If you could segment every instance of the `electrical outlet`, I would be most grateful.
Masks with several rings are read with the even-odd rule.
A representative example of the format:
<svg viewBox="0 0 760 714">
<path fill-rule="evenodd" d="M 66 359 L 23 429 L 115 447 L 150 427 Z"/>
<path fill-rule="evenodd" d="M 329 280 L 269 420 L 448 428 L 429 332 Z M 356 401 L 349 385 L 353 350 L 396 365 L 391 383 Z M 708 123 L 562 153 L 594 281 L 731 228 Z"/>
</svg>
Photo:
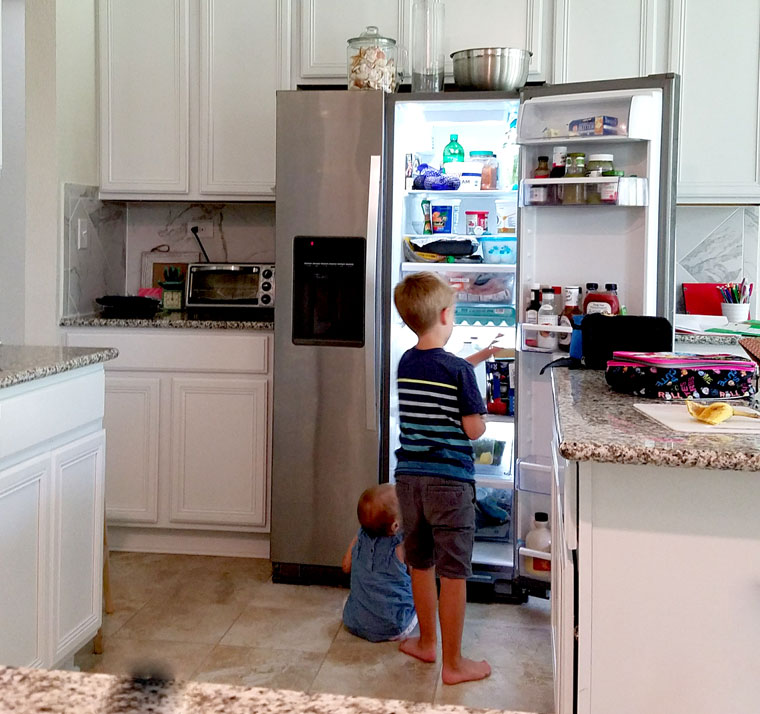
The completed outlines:
<svg viewBox="0 0 760 714">
<path fill-rule="evenodd" d="M 89 244 L 88 227 L 88 222 L 86 218 L 78 218 L 77 223 L 77 249 L 82 250 L 87 249 Z"/>
<path fill-rule="evenodd" d="M 190 229 L 197 226 L 198 230 L 197 236 L 203 241 L 214 237 L 214 225 L 212 220 L 199 220 L 197 221 L 192 221 L 188 223 L 188 234 L 191 238 L 193 234 Z"/>
</svg>

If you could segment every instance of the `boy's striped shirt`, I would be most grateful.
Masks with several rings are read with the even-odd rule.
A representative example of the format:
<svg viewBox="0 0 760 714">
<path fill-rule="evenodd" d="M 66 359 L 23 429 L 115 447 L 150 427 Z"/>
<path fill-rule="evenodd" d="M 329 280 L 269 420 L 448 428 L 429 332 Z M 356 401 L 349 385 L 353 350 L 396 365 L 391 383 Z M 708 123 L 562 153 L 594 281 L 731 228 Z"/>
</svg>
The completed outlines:
<svg viewBox="0 0 760 714">
<path fill-rule="evenodd" d="M 413 348 L 405 353 L 400 361 L 397 376 L 400 423 L 400 448 L 396 451 L 397 463 L 396 473 L 434 475 L 472 481 L 474 470 L 472 445 L 462 428 L 462 416 L 485 412 L 482 396 L 478 389 L 473 369 L 468 362 L 441 349 L 423 350 Z"/>
</svg>

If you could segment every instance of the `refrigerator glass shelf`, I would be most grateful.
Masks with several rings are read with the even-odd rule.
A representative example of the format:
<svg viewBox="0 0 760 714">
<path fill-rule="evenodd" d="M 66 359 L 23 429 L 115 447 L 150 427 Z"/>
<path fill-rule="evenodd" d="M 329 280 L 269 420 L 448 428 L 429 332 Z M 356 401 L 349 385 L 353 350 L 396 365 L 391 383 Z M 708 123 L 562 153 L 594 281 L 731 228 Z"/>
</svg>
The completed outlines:
<svg viewBox="0 0 760 714">
<path fill-rule="evenodd" d="M 504 415 L 487 413 L 484 416 L 486 423 L 514 423 L 514 415 Z"/>
<path fill-rule="evenodd" d="M 482 190 L 474 191 L 452 190 L 434 190 L 425 189 L 421 190 L 410 190 L 405 193 L 407 197 L 411 196 L 424 198 L 425 194 L 434 195 L 440 197 L 448 196 L 452 198 L 459 198 L 463 197 L 472 198 L 492 198 L 509 197 L 513 196 L 518 192 L 514 189 L 500 190 Z"/>
<path fill-rule="evenodd" d="M 433 270 L 434 271 L 472 272 L 479 273 L 512 273 L 516 272 L 516 264 L 475 263 L 459 263 L 455 262 L 451 263 L 443 262 L 403 262 L 401 266 L 403 272 L 412 272 Z"/>
</svg>

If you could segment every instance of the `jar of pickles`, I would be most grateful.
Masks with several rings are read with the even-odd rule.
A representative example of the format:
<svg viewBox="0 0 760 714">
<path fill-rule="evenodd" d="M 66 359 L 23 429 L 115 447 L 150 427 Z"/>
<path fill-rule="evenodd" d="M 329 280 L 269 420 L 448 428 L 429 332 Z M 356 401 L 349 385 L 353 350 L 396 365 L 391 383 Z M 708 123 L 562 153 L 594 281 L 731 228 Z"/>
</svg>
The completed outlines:
<svg viewBox="0 0 760 714">
<path fill-rule="evenodd" d="M 397 87 L 397 52 L 396 41 L 391 38 L 381 36 L 377 26 L 369 26 L 358 36 L 348 40 L 347 56 L 348 66 L 348 90 L 382 90 L 386 92 L 394 92 Z"/>
<path fill-rule="evenodd" d="M 585 178 L 586 174 L 585 153 L 577 152 L 567 153 L 566 162 L 565 179 Z M 562 199 L 563 205 L 567 205 L 582 204 L 586 202 L 586 197 L 585 184 L 568 182 L 564 187 Z"/>
</svg>

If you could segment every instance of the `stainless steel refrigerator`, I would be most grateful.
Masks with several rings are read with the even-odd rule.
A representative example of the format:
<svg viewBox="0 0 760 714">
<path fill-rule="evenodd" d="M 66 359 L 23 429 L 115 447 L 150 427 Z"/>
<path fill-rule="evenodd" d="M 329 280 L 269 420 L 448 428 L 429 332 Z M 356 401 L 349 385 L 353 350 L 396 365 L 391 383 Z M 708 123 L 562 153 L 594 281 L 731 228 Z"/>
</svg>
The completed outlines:
<svg viewBox="0 0 760 714">
<path fill-rule="evenodd" d="M 474 581 L 490 585 L 499 593 L 520 598 L 527 592 L 548 593 L 550 574 L 530 567 L 537 562 L 523 543 L 536 511 L 551 512 L 551 399 L 548 377 L 538 373 L 556 354 L 536 348 L 523 319 L 531 285 L 583 285 L 588 280 L 619 283 L 621 300 L 631 313 L 673 316 L 673 244 L 678 78 L 671 74 L 637 79 L 526 88 L 519 95 L 495 92 L 418 95 L 349 91 L 284 91 L 277 97 L 277 246 L 278 296 L 275 310 L 274 411 L 271 554 L 275 579 L 307 582 L 324 581 L 339 573 L 340 559 L 357 528 L 356 503 L 363 488 L 392 479 L 398 427 L 395 369 L 401 354 L 415 342 L 392 305 L 392 287 L 407 273 L 420 269 L 440 271 L 458 290 L 456 325 L 447 349 L 463 354 L 501 334 L 501 343 L 515 350 L 512 384 L 515 394 L 513 413 L 489 414 L 486 436 L 476 447 L 476 486 L 480 516 L 473 559 Z M 567 145 L 569 151 L 612 154 L 625 175 L 614 201 L 598 205 L 538 205 L 536 188 L 565 189 L 569 181 L 532 178 L 538 155 L 550 154 L 554 144 Z M 497 208 L 515 216 L 517 257 L 493 256 L 482 236 L 475 257 L 446 262 L 425 263 L 420 207 L 423 197 L 449 210 L 451 237 L 467 239 L 466 212 L 486 214 L 486 235 L 498 240 Z M 492 149 L 500 168 L 495 190 L 415 190 L 407 177 L 409 158 L 439 165 L 444 147 L 454 133 L 467 151 Z M 597 190 L 600 179 L 583 179 L 583 190 Z M 581 120 L 601 118 L 601 129 Z M 498 286 L 484 298 L 484 286 Z"/>
</svg>

